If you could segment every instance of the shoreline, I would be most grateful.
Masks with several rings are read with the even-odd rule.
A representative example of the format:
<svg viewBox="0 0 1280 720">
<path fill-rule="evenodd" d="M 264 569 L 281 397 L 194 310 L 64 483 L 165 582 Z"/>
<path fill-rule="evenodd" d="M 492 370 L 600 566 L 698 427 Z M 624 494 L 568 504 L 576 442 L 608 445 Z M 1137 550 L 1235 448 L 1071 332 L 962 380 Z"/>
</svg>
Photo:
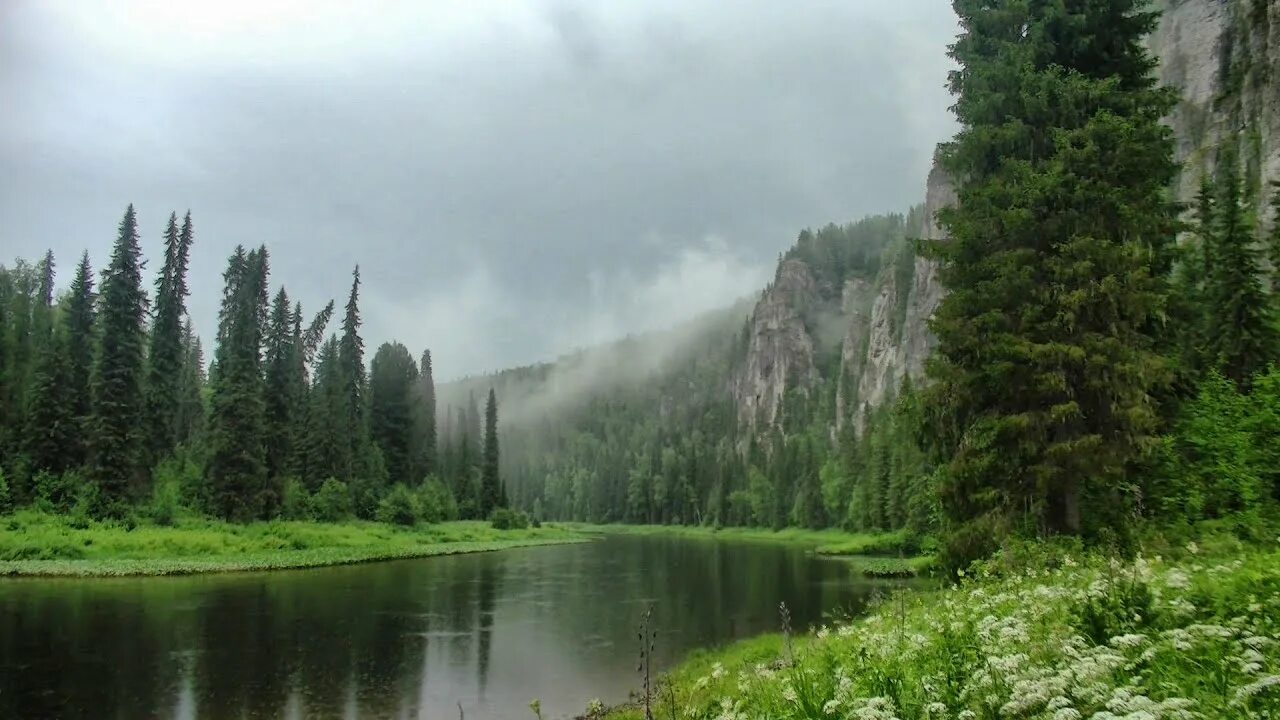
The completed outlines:
<svg viewBox="0 0 1280 720">
<path fill-rule="evenodd" d="M 590 536 L 558 528 L 496 530 L 480 521 L 456 521 L 409 528 L 370 522 L 334 523 L 262 522 L 239 525 L 194 518 L 170 527 L 143 525 L 131 529 L 101 522 L 77 529 L 58 517 L 34 512 L 0 518 L 0 573 L 0 578 L 90 578 L 170 576 L 297 570 L 592 541 Z"/>
</svg>

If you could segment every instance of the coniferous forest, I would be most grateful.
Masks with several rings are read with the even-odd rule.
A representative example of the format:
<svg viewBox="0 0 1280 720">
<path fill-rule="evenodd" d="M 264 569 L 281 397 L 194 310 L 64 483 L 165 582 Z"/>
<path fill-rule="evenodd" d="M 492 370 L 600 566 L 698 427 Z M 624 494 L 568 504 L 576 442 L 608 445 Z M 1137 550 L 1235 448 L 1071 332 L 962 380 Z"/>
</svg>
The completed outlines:
<svg viewBox="0 0 1280 720">
<path fill-rule="evenodd" d="M 1169 193 L 1178 174 L 1167 117 L 1178 98 L 1153 80 L 1154 58 L 1142 44 L 1158 15 L 1118 2 L 1084 14 L 1044 7 L 1019 20 L 960 2 L 963 32 L 950 52 L 960 67 L 949 81 L 962 130 L 940 148 L 939 163 L 958 182 L 956 202 L 928 219 L 923 208 L 805 231 L 779 260 L 777 286 L 799 262 L 826 293 L 886 279 L 905 297 L 922 260 L 937 263 L 945 294 L 929 325 L 937 345 L 922 374 L 907 373 L 875 404 L 857 399 L 849 352 L 834 344 L 815 348 L 813 382 L 787 388 L 773 418 L 746 417 L 733 385 L 747 359 L 751 327 L 745 303 L 694 321 L 686 327 L 634 337 L 545 364 L 445 384 L 438 399 L 429 352 L 385 342 L 369 356 L 361 332 L 359 268 L 342 305 L 305 310 L 271 274 L 269 249 L 237 247 L 226 262 L 221 307 L 210 353 L 185 311 L 189 272 L 189 251 L 197 237 L 191 216 L 169 216 L 153 288 L 144 282 L 140 224 L 131 206 L 120 221 L 114 246 L 96 272 L 88 253 L 61 275 L 53 254 L 0 269 L 0 444 L 4 453 L 0 507 L 32 506 L 74 517 L 170 522 L 180 510 L 238 522 L 262 519 L 486 518 L 509 504 L 535 519 L 900 532 L 917 544 L 936 542 L 956 567 L 991 551 L 1003 537 L 1065 534 L 1124 546 L 1138 518 L 1180 522 L 1260 512 L 1280 498 L 1277 453 L 1280 399 L 1280 189 L 1260 184 L 1244 138 L 1229 137 L 1214 147 L 1195 202 L 1180 206 Z M 830 318 L 800 302 L 800 320 L 819 338 Z M 943 239 L 918 239 L 918 227 L 936 218 Z M 500 427 L 500 403 L 513 413 Z"/>
<path fill-rule="evenodd" d="M 90 256 L 83 254 L 65 291 L 56 293 L 56 261 L 51 252 L 35 263 L 20 260 L 0 270 L 2 397 L 4 461 L 0 499 L 5 509 L 28 505 L 80 519 L 152 520 L 164 526 L 182 510 L 237 522 L 276 518 L 333 521 L 356 518 L 406 523 L 489 516 L 506 502 L 498 480 L 497 400 L 488 398 L 485 436 L 478 431 L 460 441 L 460 456 L 445 468 L 439 465 L 431 355 L 424 349 L 420 364 L 401 343 L 383 343 L 366 363 L 359 304 L 361 279 L 356 267 L 341 317 L 335 321 L 333 301 L 309 315 L 281 286 L 273 292 L 268 248 L 237 248 L 228 259 L 212 356 L 208 357 L 186 311 L 189 250 L 196 238 L 192 217 L 171 214 L 162 234 L 164 256 L 151 293 L 144 285 L 139 223 L 132 205 L 124 212 L 107 266 L 95 276 Z"/>
</svg>

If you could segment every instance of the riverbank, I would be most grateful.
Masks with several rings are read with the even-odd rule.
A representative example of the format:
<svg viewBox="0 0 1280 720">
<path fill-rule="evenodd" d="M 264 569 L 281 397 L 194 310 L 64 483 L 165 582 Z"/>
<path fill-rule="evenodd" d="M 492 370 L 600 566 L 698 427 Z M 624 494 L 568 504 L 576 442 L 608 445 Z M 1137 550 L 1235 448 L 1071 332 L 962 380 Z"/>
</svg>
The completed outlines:
<svg viewBox="0 0 1280 720">
<path fill-rule="evenodd" d="M 766 528 L 685 526 L 681 525 L 639 525 L 611 524 L 605 525 L 564 522 L 554 526 L 575 532 L 589 534 L 665 535 L 669 536 L 783 543 L 804 547 L 820 555 L 847 559 L 858 573 L 871 577 L 915 577 L 929 574 L 934 568 L 934 557 L 914 538 L 904 531 L 885 533 L 853 533 L 837 529 L 784 528 L 779 530 Z"/>
<path fill-rule="evenodd" d="M 1206 718 L 1277 717 L 1280 712 L 1280 555 L 1274 537 L 1263 544 L 1245 544 L 1229 536 L 1211 535 L 1185 545 L 1150 547 L 1132 562 L 1082 554 L 1066 546 L 1034 544 L 996 558 L 955 588 L 928 592 L 902 591 L 889 596 L 864 616 L 788 640 L 776 634 L 692 655 L 669 674 L 654 697 L 655 715 L 698 719 L 859 717 L 939 720 L 943 718 Z M 627 720 L 644 717 L 637 707 L 623 707 L 598 717 Z"/>
<path fill-rule="evenodd" d="M 486 522 L 464 521 L 407 527 L 371 522 L 321 523 L 283 521 L 233 524 L 197 518 L 181 519 L 172 526 L 139 525 L 131 529 L 118 523 L 91 523 L 86 527 L 74 527 L 63 517 L 28 511 L 0 517 L 0 576 L 104 576 L 165 575 L 306 568 L 377 561 L 487 551 L 590 540 L 588 536 L 562 528 L 532 528 L 517 530 L 495 530 Z"/>
</svg>

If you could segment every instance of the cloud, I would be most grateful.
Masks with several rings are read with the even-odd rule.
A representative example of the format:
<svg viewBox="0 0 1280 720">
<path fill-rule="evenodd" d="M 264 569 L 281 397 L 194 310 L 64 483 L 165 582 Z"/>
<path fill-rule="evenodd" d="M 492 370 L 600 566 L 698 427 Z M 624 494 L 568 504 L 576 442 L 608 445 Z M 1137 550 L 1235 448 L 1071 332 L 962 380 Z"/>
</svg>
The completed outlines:
<svg viewBox="0 0 1280 720">
<path fill-rule="evenodd" d="M 367 346 L 395 337 L 418 349 L 428 343 L 451 375 L 526 363 L 598 340 L 679 320 L 749 288 L 803 227 L 904 208 L 920 200 L 934 143 L 950 134 L 944 46 L 955 35 L 954 18 L 937 0 L 886 3 L 671 0 L 595 3 L 578 0 L 347 3 L 262 0 L 196 4 L 141 0 L 88 4 L 65 0 L 0 3 L 0 176 L 9 180 L 0 196 L 0 247 L 5 255 L 37 256 L 51 247 L 65 268 L 86 248 L 101 267 L 126 203 L 136 204 L 152 269 L 158 269 L 160 234 L 169 211 L 192 209 L 198 234 L 192 258 L 191 311 L 201 334 L 212 335 L 224 261 L 236 243 L 269 245 L 274 278 L 311 309 L 345 297 L 353 264 L 363 269 Z"/>
</svg>

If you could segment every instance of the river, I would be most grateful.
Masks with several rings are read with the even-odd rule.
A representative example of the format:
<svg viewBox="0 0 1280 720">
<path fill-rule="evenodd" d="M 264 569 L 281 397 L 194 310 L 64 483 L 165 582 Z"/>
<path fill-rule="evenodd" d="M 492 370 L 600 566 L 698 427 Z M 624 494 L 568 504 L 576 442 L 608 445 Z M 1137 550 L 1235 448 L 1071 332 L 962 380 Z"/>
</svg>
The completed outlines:
<svg viewBox="0 0 1280 720">
<path fill-rule="evenodd" d="M 580 713 L 590 698 L 621 702 L 638 685 L 636 627 L 643 610 L 652 603 L 658 635 L 654 657 L 657 668 L 669 666 L 690 650 L 779 629 L 778 604 L 786 601 L 798 632 L 834 613 L 856 613 L 875 592 L 891 587 L 856 577 L 844 562 L 818 558 L 797 547 L 769 543 L 654 536 L 611 536 L 597 542 L 307 570 L 165 578 L 79 579 L 0 579 L 0 718 L 457 718 L 460 703 L 468 720 L 530 719 L 529 699 L 540 697 L 545 718 Z"/>
</svg>

